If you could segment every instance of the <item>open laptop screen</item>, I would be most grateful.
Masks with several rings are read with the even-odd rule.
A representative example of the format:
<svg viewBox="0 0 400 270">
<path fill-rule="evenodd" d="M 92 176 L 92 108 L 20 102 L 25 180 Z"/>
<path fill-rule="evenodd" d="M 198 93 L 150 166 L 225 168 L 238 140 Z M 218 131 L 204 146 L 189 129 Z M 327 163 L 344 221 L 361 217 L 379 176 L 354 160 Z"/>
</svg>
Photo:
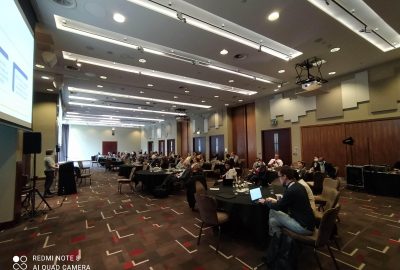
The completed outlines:
<svg viewBox="0 0 400 270">
<path fill-rule="evenodd" d="M 250 193 L 251 201 L 253 201 L 253 202 L 262 198 L 261 188 L 260 187 L 256 187 L 258 188 L 250 189 Z"/>
</svg>

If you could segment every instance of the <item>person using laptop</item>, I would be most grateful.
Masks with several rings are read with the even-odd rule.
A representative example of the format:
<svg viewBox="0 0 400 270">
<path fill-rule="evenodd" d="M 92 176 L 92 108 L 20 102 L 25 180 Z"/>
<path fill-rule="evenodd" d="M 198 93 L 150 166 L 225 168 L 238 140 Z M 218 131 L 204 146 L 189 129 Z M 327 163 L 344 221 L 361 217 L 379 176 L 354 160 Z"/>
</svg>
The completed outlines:
<svg viewBox="0 0 400 270">
<path fill-rule="evenodd" d="M 271 197 L 259 200 L 260 203 L 266 203 L 270 209 L 269 214 L 269 233 L 272 237 L 275 233 L 278 238 L 281 233 L 281 228 L 284 227 L 296 233 L 304 235 L 312 235 L 315 227 L 315 218 L 308 197 L 307 193 L 304 187 L 296 181 L 297 172 L 288 166 L 283 166 L 278 173 L 278 176 L 281 184 L 285 187 L 285 191 L 282 197 L 278 200 Z"/>
</svg>

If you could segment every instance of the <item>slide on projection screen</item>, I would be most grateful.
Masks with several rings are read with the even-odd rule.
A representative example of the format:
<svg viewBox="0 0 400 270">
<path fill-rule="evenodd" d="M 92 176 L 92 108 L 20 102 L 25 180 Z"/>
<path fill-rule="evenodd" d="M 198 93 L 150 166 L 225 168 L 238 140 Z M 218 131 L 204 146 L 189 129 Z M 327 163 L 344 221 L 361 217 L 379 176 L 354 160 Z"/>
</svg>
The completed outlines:
<svg viewBox="0 0 400 270">
<path fill-rule="evenodd" d="M 17 3 L 13 0 L 1 0 L 0 3 L 0 122 L 4 122 L 13 125 L 30 129 L 32 120 L 32 102 L 33 80 L 33 69 L 34 39 L 33 34 L 22 11 Z"/>
</svg>

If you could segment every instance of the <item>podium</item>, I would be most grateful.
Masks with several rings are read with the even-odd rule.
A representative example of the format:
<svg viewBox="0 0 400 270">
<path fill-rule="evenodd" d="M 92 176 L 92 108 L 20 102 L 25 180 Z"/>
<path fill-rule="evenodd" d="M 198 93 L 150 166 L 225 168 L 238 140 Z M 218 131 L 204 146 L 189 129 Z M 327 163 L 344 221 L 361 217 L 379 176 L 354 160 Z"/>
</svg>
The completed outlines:
<svg viewBox="0 0 400 270">
<path fill-rule="evenodd" d="M 60 196 L 72 194 L 76 194 L 77 192 L 75 179 L 74 168 L 74 163 L 72 162 L 67 162 L 65 163 L 60 165 L 59 168 L 58 190 L 58 195 Z"/>
</svg>

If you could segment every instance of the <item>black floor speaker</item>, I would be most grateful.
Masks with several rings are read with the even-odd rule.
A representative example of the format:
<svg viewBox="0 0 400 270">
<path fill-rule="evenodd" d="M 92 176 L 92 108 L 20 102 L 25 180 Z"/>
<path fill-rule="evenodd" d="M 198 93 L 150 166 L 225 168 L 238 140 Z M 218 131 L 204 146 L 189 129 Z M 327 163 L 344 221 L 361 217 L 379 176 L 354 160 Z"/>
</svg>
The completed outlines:
<svg viewBox="0 0 400 270">
<path fill-rule="evenodd" d="M 39 132 L 24 132 L 23 135 L 23 154 L 34 154 L 41 153 L 41 133 Z"/>
</svg>

